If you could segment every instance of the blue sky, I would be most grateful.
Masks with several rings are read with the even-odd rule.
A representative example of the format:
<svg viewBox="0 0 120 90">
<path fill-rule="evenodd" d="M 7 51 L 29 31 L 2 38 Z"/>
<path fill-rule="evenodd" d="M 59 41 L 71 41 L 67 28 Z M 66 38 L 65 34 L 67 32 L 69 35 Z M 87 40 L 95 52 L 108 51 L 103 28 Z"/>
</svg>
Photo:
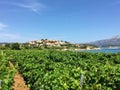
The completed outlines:
<svg viewBox="0 0 120 90">
<path fill-rule="evenodd" d="M 81 43 L 99 40 L 112 37 L 116 35 L 120 35 L 120 0 L 0 0 L 0 42 L 24 42 L 32 40 L 36 40 L 44 38 L 51 39 L 59 40 L 63 40 L 75 43 Z"/>
</svg>

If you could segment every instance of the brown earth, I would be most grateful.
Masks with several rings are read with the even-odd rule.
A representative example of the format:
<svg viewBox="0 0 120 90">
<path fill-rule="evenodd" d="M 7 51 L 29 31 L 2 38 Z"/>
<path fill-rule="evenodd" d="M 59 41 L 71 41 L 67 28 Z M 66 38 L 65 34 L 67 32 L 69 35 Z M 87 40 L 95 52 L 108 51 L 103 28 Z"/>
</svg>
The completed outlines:
<svg viewBox="0 0 120 90">
<path fill-rule="evenodd" d="M 10 68 L 11 67 L 13 67 L 14 68 L 16 72 L 14 76 L 14 77 L 13 81 L 14 79 L 13 90 L 30 90 L 25 84 L 25 82 L 23 78 L 19 73 L 17 69 L 15 69 L 14 64 L 13 66 L 12 62 L 9 61 Z"/>
</svg>

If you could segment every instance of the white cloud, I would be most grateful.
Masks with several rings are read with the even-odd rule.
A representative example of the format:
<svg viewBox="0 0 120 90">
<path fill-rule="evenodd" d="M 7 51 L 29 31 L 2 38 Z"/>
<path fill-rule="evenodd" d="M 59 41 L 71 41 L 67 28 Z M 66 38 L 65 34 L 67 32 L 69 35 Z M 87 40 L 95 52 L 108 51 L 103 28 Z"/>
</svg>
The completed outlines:
<svg viewBox="0 0 120 90">
<path fill-rule="evenodd" d="M 34 3 L 30 4 L 26 5 L 28 4 L 24 5 L 26 4 L 19 4 L 21 7 L 30 9 L 35 12 L 37 12 L 41 9 L 45 7 L 41 4 L 39 3 Z"/>
<path fill-rule="evenodd" d="M 46 8 L 47 7 L 43 4 L 39 2 L 35 1 L 31 1 L 27 2 L 22 2 L 12 3 L 12 5 L 16 5 L 15 6 L 23 8 L 28 9 L 36 13 L 38 13 L 42 10 Z"/>
<path fill-rule="evenodd" d="M 14 6 L 25 9 L 28 9 L 36 13 L 40 13 L 42 10 L 46 8 L 46 6 L 42 3 L 38 1 L 40 0 L 21 0 L 15 1 L 17 0 L 13 0 L 11 1 L 4 1 L 0 2 L 0 4 L 9 5 L 10 5 L 14 7 Z"/>
<path fill-rule="evenodd" d="M 2 30 L 6 28 L 8 26 L 0 22 L 0 30 Z"/>
<path fill-rule="evenodd" d="M 7 30 L 9 29 L 6 27 L 9 27 L 5 24 L 1 22 L 0 23 L 0 42 L 3 41 L 13 41 L 18 40 L 22 37 L 20 35 L 15 33 L 11 33 L 11 30 Z"/>
<path fill-rule="evenodd" d="M 9 33 L 0 33 L 0 39 L 10 39 L 8 40 L 13 39 L 19 39 L 20 37 L 20 35 Z"/>
</svg>

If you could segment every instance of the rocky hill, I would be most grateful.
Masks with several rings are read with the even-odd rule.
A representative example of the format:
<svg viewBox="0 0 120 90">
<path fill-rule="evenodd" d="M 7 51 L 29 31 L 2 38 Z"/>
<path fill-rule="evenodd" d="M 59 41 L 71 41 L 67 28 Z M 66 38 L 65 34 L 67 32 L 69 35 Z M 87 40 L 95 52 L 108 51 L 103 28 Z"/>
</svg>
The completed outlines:
<svg viewBox="0 0 120 90">
<path fill-rule="evenodd" d="M 114 46 L 112 47 L 116 46 L 120 46 L 120 35 L 118 35 L 111 38 L 102 40 L 100 40 L 88 43 L 94 45 L 101 47 L 107 47 Z"/>
</svg>

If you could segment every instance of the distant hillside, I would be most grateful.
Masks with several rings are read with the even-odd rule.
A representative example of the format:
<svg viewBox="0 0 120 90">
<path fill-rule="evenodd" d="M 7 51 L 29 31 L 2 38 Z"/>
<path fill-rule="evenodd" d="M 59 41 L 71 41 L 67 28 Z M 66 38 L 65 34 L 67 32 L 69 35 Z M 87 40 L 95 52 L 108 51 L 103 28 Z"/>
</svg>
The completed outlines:
<svg viewBox="0 0 120 90">
<path fill-rule="evenodd" d="M 61 39 L 61 41 L 57 40 L 50 40 L 46 39 L 42 39 L 40 40 L 36 40 L 27 42 L 28 46 L 33 47 L 40 47 L 44 48 L 42 47 L 47 48 L 56 47 L 60 49 L 60 48 L 63 49 L 97 49 L 98 47 L 94 45 L 88 44 L 79 44 L 71 43 L 66 41 L 62 41 Z"/>
<path fill-rule="evenodd" d="M 7 42 L 0 42 L 0 45 L 3 45 L 8 44 Z M 8 43 L 10 44 L 12 43 Z"/>
<path fill-rule="evenodd" d="M 116 35 L 118 36 L 115 36 L 109 39 L 100 40 L 92 42 L 91 42 L 88 44 L 96 45 L 100 47 L 105 47 L 116 46 L 120 46 L 120 35 Z"/>
<path fill-rule="evenodd" d="M 88 49 L 98 49 L 98 47 L 94 45 L 88 44 L 80 44 L 76 43 L 78 44 L 74 43 L 71 43 L 66 41 L 58 40 L 52 40 L 46 39 L 43 39 L 39 40 L 35 40 L 29 41 L 25 43 L 0 43 L 0 48 L 3 49 L 11 49 L 13 45 L 17 45 L 16 44 L 18 45 L 20 49 L 51 49 L 66 50 L 73 50 Z"/>
</svg>

